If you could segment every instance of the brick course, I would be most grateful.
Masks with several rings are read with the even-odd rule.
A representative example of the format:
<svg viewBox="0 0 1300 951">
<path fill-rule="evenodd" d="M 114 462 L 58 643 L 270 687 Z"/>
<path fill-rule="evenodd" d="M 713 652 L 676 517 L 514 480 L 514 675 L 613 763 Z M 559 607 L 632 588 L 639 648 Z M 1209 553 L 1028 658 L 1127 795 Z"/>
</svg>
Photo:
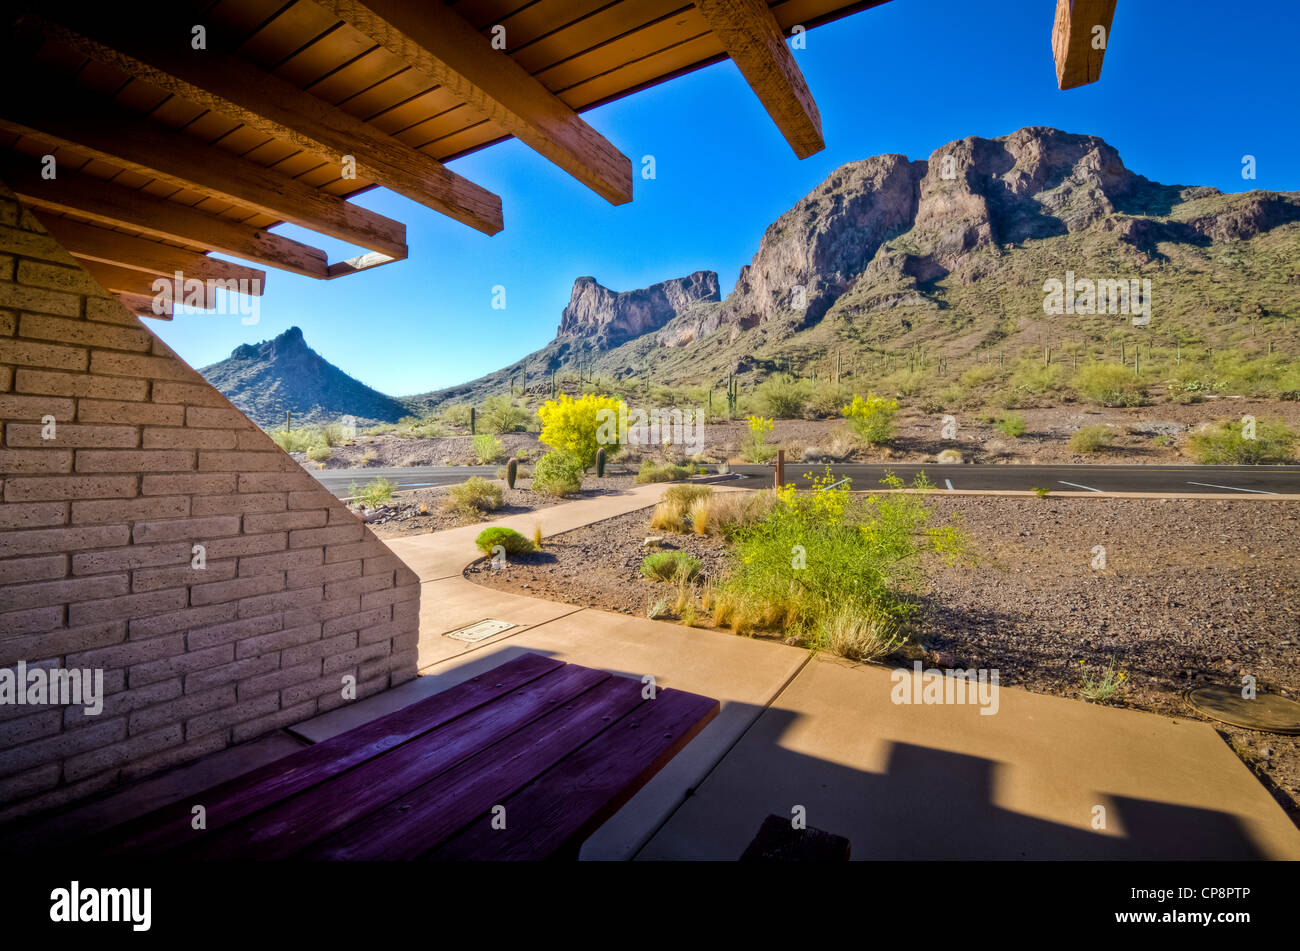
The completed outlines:
<svg viewBox="0 0 1300 951">
<path fill-rule="evenodd" d="M 79 706 L 0 707 L 0 822 L 51 808 L 292 724 L 342 704 L 343 676 L 355 677 L 360 698 L 415 677 L 419 589 L 412 574 L 339 502 L 88 275 L 0 185 L 0 665 L 95 668 L 104 670 L 104 711 L 90 716 Z M 194 568 L 195 545 L 203 548 L 205 568 Z"/>
</svg>

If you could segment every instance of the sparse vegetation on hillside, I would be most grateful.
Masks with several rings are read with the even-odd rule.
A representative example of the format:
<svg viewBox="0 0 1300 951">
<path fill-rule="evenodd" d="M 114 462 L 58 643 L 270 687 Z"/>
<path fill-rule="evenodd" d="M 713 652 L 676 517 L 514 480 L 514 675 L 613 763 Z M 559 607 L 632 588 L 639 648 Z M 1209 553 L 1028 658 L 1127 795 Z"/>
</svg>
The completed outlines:
<svg viewBox="0 0 1300 951">
<path fill-rule="evenodd" d="M 1188 450 L 1197 462 L 1203 464 L 1241 464 L 1246 465 L 1293 462 L 1295 458 L 1297 434 L 1283 423 L 1274 421 L 1257 421 L 1253 438 L 1247 435 L 1248 431 L 1242 421 L 1225 421 L 1211 427 L 1205 431 L 1192 434 L 1188 439 Z"/>
</svg>

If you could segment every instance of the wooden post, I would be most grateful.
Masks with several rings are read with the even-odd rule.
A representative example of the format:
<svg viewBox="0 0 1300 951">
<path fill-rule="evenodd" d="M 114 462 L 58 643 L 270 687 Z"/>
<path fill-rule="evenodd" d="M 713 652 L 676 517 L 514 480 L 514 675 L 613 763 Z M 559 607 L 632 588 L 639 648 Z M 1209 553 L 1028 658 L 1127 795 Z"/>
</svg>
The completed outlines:
<svg viewBox="0 0 1300 951">
<path fill-rule="evenodd" d="M 775 478 L 774 487 L 779 490 L 784 482 L 785 454 L 784 449 L 778 449 L 777 458 L 775 469 Z"/>
</svg>

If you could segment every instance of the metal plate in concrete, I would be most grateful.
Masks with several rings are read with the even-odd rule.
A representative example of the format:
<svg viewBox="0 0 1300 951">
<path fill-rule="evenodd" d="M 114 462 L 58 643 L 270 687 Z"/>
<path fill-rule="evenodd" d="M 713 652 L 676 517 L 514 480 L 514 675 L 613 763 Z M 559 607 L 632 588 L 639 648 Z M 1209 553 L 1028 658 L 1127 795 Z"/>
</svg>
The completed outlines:
<svg viewBox="0 0 1300 951">
<path fill-rule="evenodd" d="M 484 619 L 474 624 L 448 632 L 444 636 L 471 643 L 476 643 L 494 635 L 515 627 L 515 623 L 493 619 Z"/>
<path fill-rule="evenodd" d="M 1261 693 L 1252 699 L 1244 699 L 1238 687 L 1201 687 L 1190 692 L 1187 698 L 1193 708 L 1208 717 L 1242 728 L 1278 734 L 1300 735 L 1300 703 L 1272 694 Z"/>
</svg>

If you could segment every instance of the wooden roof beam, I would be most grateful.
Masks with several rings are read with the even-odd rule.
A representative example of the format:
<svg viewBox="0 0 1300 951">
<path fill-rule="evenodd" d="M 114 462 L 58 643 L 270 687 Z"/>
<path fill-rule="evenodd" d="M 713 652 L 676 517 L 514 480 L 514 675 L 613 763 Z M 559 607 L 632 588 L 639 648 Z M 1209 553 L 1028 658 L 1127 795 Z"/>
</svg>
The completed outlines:
<svg viewBox="0 0 1300 951">
<path fill-rule="evenodd" d="M 201 141 L 122 110 L 110 102 L 89 101 L 84 90 L 73 90 L 43 76 L 29 77 L 36 94 L 30 97 L 11 97 L 0 110 L 0 129 L 33 137 L 178 186 L 195 189 L 319 233 L 395 258 L 406 258 L 405 225 L 242 158 L 206 147 Z"/>
<path fill-rule="evenodd" d="M 82 268 L 106 290 L 116 294 L 129 294 L 133 296 L 153 300 L 158 292 L 154 282 L 161 280 L 173 284 L 170 299 L 179 304 L 185 303 L 185 292 L 191 288 L 201 291 L 201 300 L 197 305 L 200 309 L 209 310 L 216 308 L 215 288 L 205 282 L 183 283 L 180 288 L 181 294 L 175 295 L 174 279 L 153 275 L 137 270 L 95 261 L 81 261 Z"/>
<path fill-rule="evenodd" d="M 58 8 L 59 23 L 43 15 L 23 14 L 16 27 L 34 28 L 100 62 L 116 67 L 146 82 L 326 159 L 342 165 L 345 155 L 354 157 L 358 177 L 384 186 L 491 236 L 503 228 L 500 197 L 452 172 L 433 159 L 234 54 L 215 48 L 211 33 L 207 50 L 193 50 L 190 45 L 191 25 L 177 21 L 162 24 L 156 16 L 123 19 L 116 10 L 80 8 L 75 19 Z"/>
<path fill-rule="evenodd" d="M 62 173 L 53 179 L 44 179 L 36 170 L 36 160 L 11 154 L 0 156 L 0 176 L 22 200 L 40 207 L 76 214 L 110 226 L 121 226 L 206 250 L 216 250 L 246 260 L 319 279 L 329 277 L 325 252 L 291 239 L 202 212 L 186 205 L 83 174 Z"/>
<path fill-rule="evenodd" d="M 49 233 L 76 258 L 133 268 L 153 275 L 173 276 L 178 270 L 184 277 L 202 280 L 243 281 L 249 286 L 265 287 L 266 272 L 191 251 L 76 221 L 36 209 L 34 214 Z"/>
<path fill-rule="evenodd" d="M 442 2 L 412 3 L 407 0 L 316 0 L 317 4 L 358 30 L 491 120 L 615 205 L 632 200 L 633 172 L 630 160 L 501 49 L 497 49 L 455 10 Z"/>
<path fill-rule="evenodd" d="M 1057 4 L 1052 39 L 1059 88 L 1063 90 L 1095 82 L 1100 78 L 1103 60 L 1110 35 L 1117 0 L 1057 0 Z"/>
<path fill-rule="evenodd" d="M 122 304 L 133 314 L 157 319 L 168 320 L 173 319 L 174 308 L 171 302 L 156 302 L 153 297 L 123 292 L 116 292 L 115 295 Z"/>
<path fill-rule="evenodd" d="M 819 110 L 774 16 L 764 0 L 696 0 L 695 5 L 726 52 L 735 63 L 800 160 L 825 148 Z"/>
</svg>

